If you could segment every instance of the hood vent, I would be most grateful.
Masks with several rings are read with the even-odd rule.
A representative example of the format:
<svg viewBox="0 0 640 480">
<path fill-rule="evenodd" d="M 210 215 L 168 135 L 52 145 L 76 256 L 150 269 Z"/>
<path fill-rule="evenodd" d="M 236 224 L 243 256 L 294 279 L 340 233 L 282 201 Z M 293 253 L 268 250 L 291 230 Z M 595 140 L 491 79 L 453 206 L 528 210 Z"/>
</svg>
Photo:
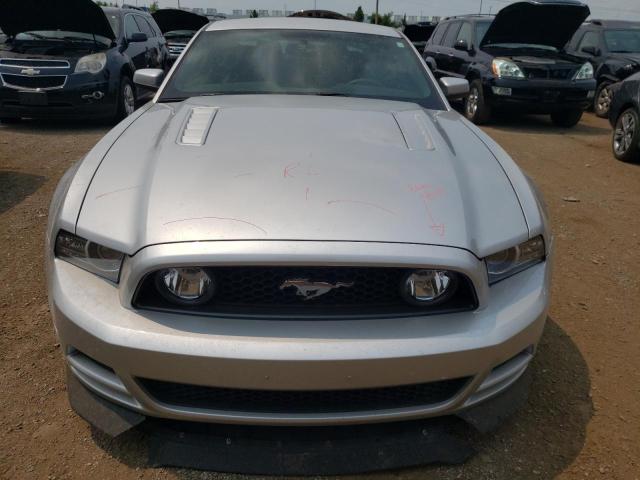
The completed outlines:
<svg viewBox="0 0 640 480">
<path fill-rule="evenodd" d="M 189 114 L 177 142 L 182 145 L 195 146 L 201 146 L 205 142 L 213 120 L 217 112 L 217 108 L 207 107 L 194 107 Z"/>
</svg>

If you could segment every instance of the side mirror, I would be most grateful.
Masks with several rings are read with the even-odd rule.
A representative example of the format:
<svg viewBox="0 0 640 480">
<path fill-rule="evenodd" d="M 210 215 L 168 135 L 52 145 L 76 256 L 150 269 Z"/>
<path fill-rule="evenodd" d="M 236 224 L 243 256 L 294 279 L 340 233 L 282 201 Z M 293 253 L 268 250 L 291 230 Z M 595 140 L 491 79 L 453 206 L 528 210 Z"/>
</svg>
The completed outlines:
<svg viewBox="0 0 640 480">
<path fill-rule="evenodd" d="M 437 65 L 435 59 L 434 59 L 431 57 L 426 57 L 425 60 L 425 62 L 431 71 L 431 72 L 435 73 L 437 69 Z"/>
<path fill-rule="evenodd" d="M 459 40 L 455 43 L 454 48 L 457 50 L 465 51 L 469 51 L 470 49 L 469 45 L 467 41 L 463 39 L 462 39 L 460 40 Z"/>
<path fill-rule="evenodd" d="M 140 69 L 134 72 L 134 84 L 142 86 L 154 90 L 158 90 L 162 83 L 165 77 L 165 72 L 161 69 Z"/>
<path fill-rule="evenodd" d="M 135 32 L 128 37 L 128 41 L 132 43 L 147 42 L 148 38 L 146 34 L 141 32 Z"/>
<path fill-rule="evenodd" d="M 445 96 L 450 100 L 459 99 L 464 97 L 468 95 L 470 88 L 469 82 L 465 79 L 456 78 L 452 77 L 444 77 L 439 80 L 439 83 Z"/>
<path fill-rule="evenodd" d="M 586 46 L 581 49 L 581 51 L 584 53 L 594 56 L 598 56 L 600 55 L 600 51 L 597 47 L 593 46 Z"/>
</svg>

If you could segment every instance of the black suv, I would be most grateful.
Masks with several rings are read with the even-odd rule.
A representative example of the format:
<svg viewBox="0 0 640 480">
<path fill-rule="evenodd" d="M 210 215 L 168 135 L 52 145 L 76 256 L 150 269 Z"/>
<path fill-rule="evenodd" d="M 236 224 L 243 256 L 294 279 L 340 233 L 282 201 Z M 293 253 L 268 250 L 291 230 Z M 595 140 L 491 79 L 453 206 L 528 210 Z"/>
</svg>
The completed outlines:
<svg viewBox="0 0 640 480">
<path fill-rule="evenodd" d="M 15 121 L 23 117 L 38 118 L 121 118 L 132 113 L 138 100 L 150 96 L 152 92 L 137 90 L 132 81 L 134 72 L 141 68 L 165 68 L 168 61 L 166 42 L 154 20 L 148 13 L 132 8 L 101 8 L 90 0 L 41 1 L 37 0 L 1 0 L 0 5 L 0 27 L 8 37 L 0 47 L 0 121 Z"/>
<path fill-rule="evenodd" d="M 426 47 L 423 55 L 427 63 L 437 76 L 466 78 L 470 83 L 470 92 L 464 103 L 464 115 L 478 125 L 488 122 L 494 110 L 514 110 L 521 113 L 550 114 L 556 126 L 571 127 L 577 124 L 594 97 L 596 85 L 591 64 L 580 58 L 565 52 L 563 48 L 590 13 L 589 6 L 573 0 L 553 1 L 535 1 L 531 0 L 512 4 L 504 8 L 495 16 L 472 15 L 447 18 L 439 24 Z"/>
<path fill-rule="evenodd" d="M 597 20 L 593 20 L 582 25 L 569 44 L 568 50 L 590 61 L 594 65 L 597 88 L 593 108 L 597 116 L 607 118 L 612 99 L 612 85 L 627 78 L 636 72 L 640 71 L 640 22 Z"/>
</svg>

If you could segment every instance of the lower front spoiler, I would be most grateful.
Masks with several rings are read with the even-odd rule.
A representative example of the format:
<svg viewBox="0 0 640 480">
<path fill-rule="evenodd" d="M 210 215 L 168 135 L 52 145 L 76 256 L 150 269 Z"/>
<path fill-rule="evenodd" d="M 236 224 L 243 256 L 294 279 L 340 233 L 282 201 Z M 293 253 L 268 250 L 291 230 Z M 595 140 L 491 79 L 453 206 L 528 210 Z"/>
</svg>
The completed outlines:
<svg viewBox="0 0 640 480">
<path fill-rule="evenodd" d="M 530 371 L 526 371 L 509 389 L 485 402 L 451 416 L 412 421 L 369 425 L 314 427 L 279 427 L 220 425 L 166 420 L 147 417 L 111 403 L 87 390 L 69 370 L 67 376 L 70 405 L 79 415 L 99 430 L 111 436 L 117 436 L 135 427 L 147 433 L 149 440 L 148 464 L 152 466 L 167 466 L 248 474 L 277 475 L 328 475 L 351 474 L 411 467 L 433 463 L 456 464 L 463 463 L 476 453 L 469 436 L 469 426 L 483 433 L 491 432 L 526 403 L 531 379 Z"/>
</svg>

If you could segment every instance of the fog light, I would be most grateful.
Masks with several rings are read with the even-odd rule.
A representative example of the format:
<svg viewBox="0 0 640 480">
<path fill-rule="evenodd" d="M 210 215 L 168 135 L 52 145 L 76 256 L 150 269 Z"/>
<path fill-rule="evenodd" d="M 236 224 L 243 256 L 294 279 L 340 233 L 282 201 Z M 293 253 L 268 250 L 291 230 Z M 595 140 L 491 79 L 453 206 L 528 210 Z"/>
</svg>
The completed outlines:
<svg viewBox="0 0 640 480">
<path fill-rule="evenodd" d="M 418 305 L 433 305 L 444 302 L 454 293 L 456 284 L 455 277 L 451 272 L 434 270 L 418 270 L 408 275 L 405 280 L 403 286 L 403 297 L 409 302 Z"/>
<path fill-rule="evenodd" d="M 495 95 L 504 96 L 511 96 L 512 94 L 512 88 L 492 86 L 492 90 Z"/>
<path fill-rule="evenodd" d="M 211 276 L 204 270 L 198 267 L 184 267 L 180 268 L 169 268 L 161 271 L 156 274 L 156 280 L 157 288 L 164 297 L 171 302 L 186 305 L 200 305 L 210 300 L 215 292 L 215 283 Z"/>
</svg>

